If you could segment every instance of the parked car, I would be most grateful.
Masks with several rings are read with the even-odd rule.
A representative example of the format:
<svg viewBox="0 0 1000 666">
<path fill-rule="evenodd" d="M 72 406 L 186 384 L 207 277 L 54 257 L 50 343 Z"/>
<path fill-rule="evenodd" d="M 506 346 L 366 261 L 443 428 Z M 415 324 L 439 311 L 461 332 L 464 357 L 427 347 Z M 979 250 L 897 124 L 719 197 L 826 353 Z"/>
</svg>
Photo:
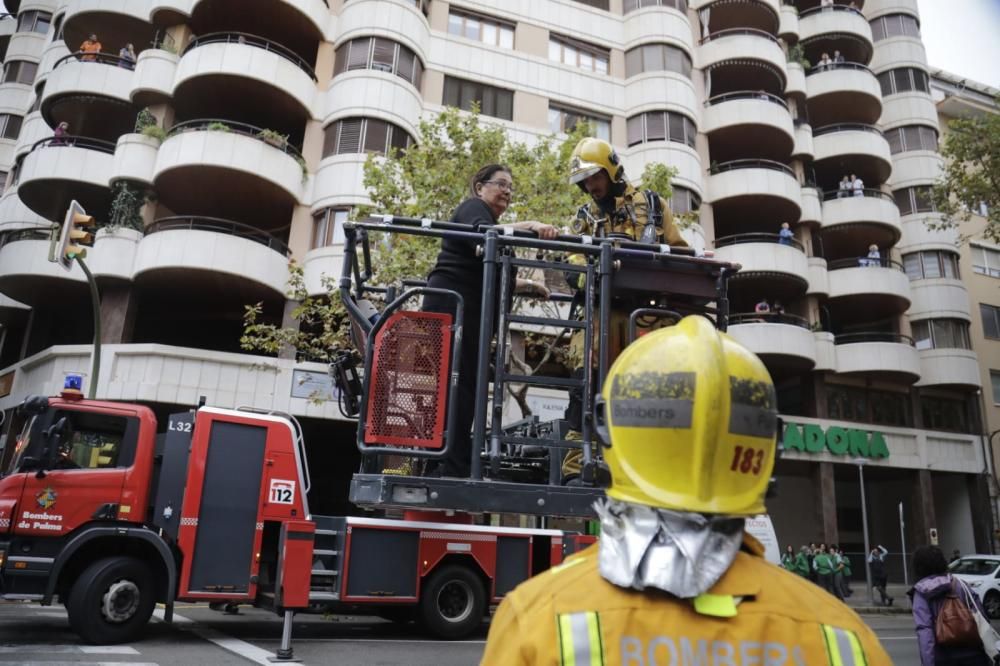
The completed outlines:
<svg viewBox="0 0 1000 666">
<path fill-rule="evenodd" d="M 949 569 L 951 573 L 968 584 L 981 600 L 988 616 L 993 619 L 1000 618 L 1000 556 L 990 555 L 968 555 L 960 558 L 949 565 Z"/>
</svg>

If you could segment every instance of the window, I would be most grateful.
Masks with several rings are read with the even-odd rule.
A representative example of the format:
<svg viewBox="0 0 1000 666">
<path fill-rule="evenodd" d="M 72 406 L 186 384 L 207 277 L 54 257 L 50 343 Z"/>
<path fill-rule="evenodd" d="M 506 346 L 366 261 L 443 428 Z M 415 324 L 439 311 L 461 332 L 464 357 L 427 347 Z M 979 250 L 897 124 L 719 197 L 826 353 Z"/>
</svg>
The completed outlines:
<svg viewBox="0 0 1000 666">
<path fill-rule="evenodd" d="M 888 130 L 883 134 L 889 143 L 891 153 L 895 154 L 903 152 L 919 150 L 938 151 L 938 135 L 936 130 L 927 126 L 913 125 Z"/>
<path fill-rule="evenodd" d="M 992 249 L 978 244 L 970 244 L 972 257 L 973 271 L 976 273 L 1000 278 L 1000 250 L 996 249 Z"/>
<path fill-rule="evenodd" d="M 44 34 L 48 32 L 52 17 L 51 13 L 40 11 L 26 11 L 19 14 L 16 32 L 34 32 Z"/>
<path fill-rule="evenodd" d="M 995 339 L 1000 339 L 1000 308 L 986 304 L 980 304 L 980 313 L 982 321 L 983 331 L 985 337 Z"/>
<path fill-rule="evenodd" d="M 878 78 L 883 96 L 901 93 L 915 90 L 929 93 L 929 78 L 927 73 L 921 69 L 911 68 L 899 68 L 878 74 Z"/>
<path fill-rule="evenodd" d="M 1000 405 L 1000 371 L 990 370 L 990 374 L 993 400 L 994 404 Z"/>
<path fill-rule="evenodd" d="M 17 60 L 8 62 L 4 65 L 2 79 L 0 83 L 16 83 L 28 85 L 32 84 L 35 78 L 37 70 L 37 63 L 26 61 L 20 61 Z"/>
<path fill-rule="evenodd" d="M 23 117 L 11 114 L 0 114 L 0 138 L 7 139 L 17 139 L 21 129 Z"/>
<path fill-rule="evenodd" d="M 827 385 L 827 406 L 829 418 L 848 421 L 867 422 L 868 405 L 866 392 L 863 388 L 835 385 Z"/>
<path fill-rule="evenodd" d="M 921 37 L 920 33 L 919 22 L 912 16 L 905 14 L 891 14 L 871 21 L 872 32 L 874 41 L 879 41 L 887 38 L 900 36 Z"/>
<path fill-rule="evenodd" d="M 343 243 L 345 239 L 343 225 L 349 218 L 350 210 L 345 208 L 328 208 L 314 214 L 314 230 L 312 242 L 312 248 L 318 248 Z"/>
<path fill-rule="evenodd" d="M 686 116 L 674 112 L 664 111 L 655 111 L 640 114 L 627 119 L 627 137 L 629 146 L 650 141 L 654 141 L 667 139 L 671 141 L 683 143 L 694 149 L 697 131 L 694 122 Z"/>
<path fill-rule="evenodd" d="M 605 49 L 562 36 L 550 36 L 549 45 L 549 60 L 567 65 L 602 74 L 608 74 L 609 58 L 609 51 Z"/>
<path fill-rule="evenodd" d="M 8 175 L 8 171 L 0 171 L 0 193 L 6 191 L 6 184 Z"/>
<path fill-rule="evenodd" d="M 550 105 L 548 112 L 549 128 L 552 133 L 571 132 L 579 122 L 584 121 L 591 123 L 592 129 L 592 135 L 610 142 L 610 120 L 608 119 L 569 109 Z"/>
<path fill-rule="evenodd" d="M 487 85 L 453 77 L 445 76 L 443 101 L 445 105 L 457 107 L 467 111 L 472 109 L 474 103 L 478 103 L 479 109 L 482 114 L 512 121 L 513 113 L 513 92 Z"/>
<path fill-rule="evenodd" d="M 673 185 L 673 194 L 669 202 L 670 209 L 674 215 L 678 215 L 696 212 L 700 209 L 701 201 L 700 197 L 693 191 L 680 186 Z"/>
<path fill-rule="evenodd" d="M 53 423 L 57 423 L 65 417 L 68 437 L 60 443 L 56 464 L 56 469 L 102 469 L 130 466 L 134 457 L 134 443 L 137 432 L 137 419 L 119 416 L 79 411 L 61 410 L 52 414 Z"/>
<path fill-rule="evenodd" d="M 59 14 L 55 19 L 53 23 L 53 41 L 58 41 L 63 39 L 63 22 L 66 14 Z"/>
<path fill-rule="evenodd" d="M 628 13 L 635 10 L 646 7 L 660 6 L 673 8 L 683 13 L 687 11 L 687 0 L 624 0 L 623 9 L 623 13 Z"/>
<path fill-rule="evenodd" d="M 917 186 L 894 191 L 893 195 L 901 216 L 919 213 L 934 212 L 935 210 L 931 196 L 931 186 Z"/>
<path fill-rule="evenodd" d="M 869 390 L 869 401 L 871 408 L 871 423 L 881 425 L 908 427 L 912 425 L 910 401 L 908 394 L 875 390 Z"/>
<path fill-rule="evenodd" d="M 421 84 L 423 65 L 412 50 L 401 44 L 379 37 L 364 37 L 344 43 L 336 50 L 334 76 L 350 70 L 365 69 L 373 69 L 397 75 L 419 88 Z"/>
<path fill-rule="evenodd" d="M 462 12 L 451 9 L 449 15 L 448 30 L 449 34 L 467 38 L 490 45 L 508 49 L 513 49 L 515 25 L 490 17 Z"/>
<path fill-rule="evenodd" d="M 945 430 L 961 432 L 970 432 L 971 421 L 968 408 L 965 400 L 930 396 L 921 396 L 921 408 L 924 428 L 935 430 Z"/>
<path fill-rule="evenodd" d="M 609 0 L 575 0 L 576 2 L 599 9 L 606 11 L 610 10 L 609 9 Z"/>
<path fill-rule="evenodd" d="M 944 278 L 959 279 L 959 257 L 955 253 L 942 251 L 924 251 L 903 255 L 903 263 L 905 271 L 910 280 L 937 278 Z"/>
<path fill-rule="evenodd" d="M 835 384 L 826 384 L 828 417 L 832 419 L 891 426 L 904 427 L 912 427 L 912 410 L 908 394 Z"/>
<path fill-rule="evenodd" d="M 323 157 L 338 154 L 370 152 L 385 154 L 392 148 L 403 152 L 413 141 L 407 132 L 394 124 L 379 119 L 355 117 L 342 119 L 332 123 L 325 128 Z"/>
<path fill-rule="evenodd" d="M 692 67 L 692 60 L 686 52 L 678 47 L 666 44 L 646 44 L 627 51 L 625 55 L 626 77 L 632 77 L 644 72 L 659 71 L 670 71 L 678 73 L 690 78 Z"/>
<path fill-rule="evenodd" d="M 912 322 L 912 329 L 915 345 L 918 350 L 949 348 L 954 349 L 971 349 L 971 345 L 967 322 L 956 319 L 934 319 L 930 320 L 921 320 Z"/>
</svg>

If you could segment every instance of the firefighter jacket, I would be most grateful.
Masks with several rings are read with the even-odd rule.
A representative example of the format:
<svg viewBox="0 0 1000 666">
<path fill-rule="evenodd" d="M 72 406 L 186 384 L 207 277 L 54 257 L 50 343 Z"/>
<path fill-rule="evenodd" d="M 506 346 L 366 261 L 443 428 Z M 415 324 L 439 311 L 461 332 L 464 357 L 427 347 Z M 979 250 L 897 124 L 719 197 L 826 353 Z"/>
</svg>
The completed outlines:
<svg viewBox="0 0 1000 666">
<path fill-rule="evenodd" d="M 645 192 L 637 190 L 631 184 L 627 184 L 622 196 L 615 197 L 615 210 L 607 215 L 596 202 L 592 201 L 580 207 L 573 225 L 574 233 L 593 236 L 623 234 L 636 241 L 642 240 L 643 231 L 649 219 L 649 203 Z M 656 226 L 656 243 L 687 247 L 687 243 L 682 237 L 674 222 L 667 202 L 657 194 L 651 193 L 656 199 L 658 211 L 661 218 Z"/>
<path fill-rule="evenodd" d="M 617 587 L 600 576 L 598 569 L 598 544 L 568 559 L 565 563 L 520 585 L 503 600 L 491 625 L 482 666 L 648 666 L 670 664 L 677 666 L 707 665 L 726 666 L 886 666 L 892 663 L 874 634 L 854 612 L 819 587 L 762 560 L 763 546 L 746 535 L 743 548 L 722 578 L 706 593 L 693 600 L 682 600 L 655 589 L 643 592 Z"/>
</svg>

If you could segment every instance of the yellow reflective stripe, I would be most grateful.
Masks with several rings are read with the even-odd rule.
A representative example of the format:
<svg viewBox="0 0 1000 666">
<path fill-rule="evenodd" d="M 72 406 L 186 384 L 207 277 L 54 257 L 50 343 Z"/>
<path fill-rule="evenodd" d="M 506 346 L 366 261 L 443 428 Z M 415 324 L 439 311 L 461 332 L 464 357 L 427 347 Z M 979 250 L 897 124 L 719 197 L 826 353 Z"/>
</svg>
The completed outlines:
<svg viewBox="0 0 1000 666">
<path fill-rule="evenodd" d="M 828 659 L 830 666 L 867 666 L 867 661 L 859 639 L 853 631 L 822 625 L 822 629 L 827 650 Z"/>
<path fill-rule="evenodd" d="M 558 615 L 557 620 L 559 639 L 560 662 L 561 666 L 604 666 L 603 647 L 601 636 L 599 618 L 597 612 L 580 612 L 582 613 L 562 614 Z"/>
<path fill-rule="evenodd" d="M 564 562 L 554 567 L 550 568 L 549 572 L 554 574 L 555 573 L 560 572 L 576 565 L 584 563 L 584 558 L 575 558 Z"/>
<path fill-rule="evenodd" d="M 737 614 L 737 606 L 735 598 L 731 595 L 718 595 L 705 593 L 694 598 L 694 609 L 700 614 L 715 617 L 735 617 Z"/>
</svg>

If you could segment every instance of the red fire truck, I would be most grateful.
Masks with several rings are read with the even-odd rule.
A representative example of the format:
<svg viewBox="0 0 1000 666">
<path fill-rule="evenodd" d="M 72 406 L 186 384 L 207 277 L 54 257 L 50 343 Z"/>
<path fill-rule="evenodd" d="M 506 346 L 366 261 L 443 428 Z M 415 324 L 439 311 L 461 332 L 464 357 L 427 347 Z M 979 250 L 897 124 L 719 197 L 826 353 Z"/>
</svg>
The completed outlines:
<svg viewBox="0 0 1000 666">
<path fill-rule="evenodd" d="M 471 516 L 492 513 L 588 517 L 601 491 L 596 482 L 600 451 L 592 450 L 586 426 L 583 442 L 566 440 L 562 428 L 527 419 L 504 428 L 497 393 L 505 380 L 584 390 L 589 406 L 593 381 L 511 375 L 503 370 L 504 343 L 498 341 L 493 395 L 488 392 L 488 369 L 481 374 L 471 478 L 455 479 L 416 473 L 423 461 L 448 454 L 449 394 L 456 389 L 452 368 L 461 340 L 461 307 L 455 317 L 405 310 L 401 305 L 426 289 L 416 285 L 399 295 L 383 292 L 385 306 L 375 324 L 357 305 L 366 298 L 367 225 L 348 226 L 342 291 L 364 356 L 363 379 L 342 363 L 334 365 L 349 413 L 362 415 L 357 433 L 364 460 L 349 489 L 311 487 L 305 444 L 296 420 L 289 415 L 203 406 L 171 415 L 161 424 L 147 406 L 84 399 L 73 387 L 57 398 L 30 397 L 19 407 L 26 420 L 15 440 L 16 453 L 0 484 L 0 598 L 65 604 L 72 627 L 87 642 L 106 644 L 136 639 L 159 601 L 169 621 L 175 601 L 249 603 L 284 614 L 285 631 L 279 657 L 290 657 L 291 616 L 300 609 L 376 614 L 398 620 L 418 619 L 435 636 L 458 639 L 477 628 L 490 607 L 523 580 L 558 563 L 594 538 L 576 533 L 472 524 Z M 702 258 L 672 255 L 667 248 L 634 250 L 605 242 L 583 247 L 572 239 L 549 242 L 589 256 L 583 270 L 587 292 L 595 297 L 599 279 L 612 294 L 612 275 L 629 266 L 647 272 L 633 280 L 648 291 L 651 275 L 670 276 L 671 293 L 716 303 L 706 314 L 725 326 L 725 277 L 734 267 Z M 384 220 L 370 229 L 400 225 L 423 235 L 460 233 L 484 243 L 490 293 L 499 267 L 502 282 L 518 260 L 510 250 L 520 243 L 545 249 L 546 241 L 464 232 L 426 221 Z M 309 509 L 309 493 L 348 493 L 355 505 L 404 517 L 314 516 Z M 583 483 L 563 485 L 557 476 L 563 450 L 575 447 L 585 450 Z M 693 301 L 656 302 L 643 293 L 643 316 L 674 315 Z M 590 307 L 581 320 L 556 320 L 595 335 Z M 518 319 L 498 298 L 500 328 Z M 483 365 L 492 354 L 490 334 L 478 341 Z M 607 366 L 605 344 L 601 344 L 601 375 Z M 543 325 L 541 318 L 522 316 L 524 323 Z M 490 428 L 483 416 L 493 401 Z M 608 308 L 595 309 L 606 323 Z"/>
</svg>

